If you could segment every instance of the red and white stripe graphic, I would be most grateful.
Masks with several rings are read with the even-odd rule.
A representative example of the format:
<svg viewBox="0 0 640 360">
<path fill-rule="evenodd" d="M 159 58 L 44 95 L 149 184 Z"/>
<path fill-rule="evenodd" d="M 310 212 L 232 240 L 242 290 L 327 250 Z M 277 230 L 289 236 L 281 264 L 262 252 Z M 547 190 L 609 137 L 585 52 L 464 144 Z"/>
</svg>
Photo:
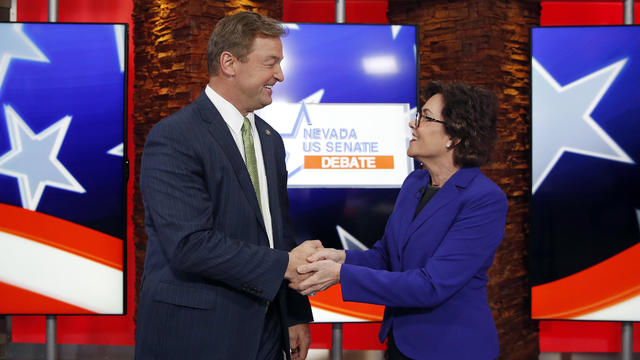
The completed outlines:
<svg viewBox="0 0 640 360">
<path fill-rule="evenodd" d="M 570 276 L 548 283 L 532 287 L 532 318 L 537 319 L 603 320 L 640 321 L 640 262 L 640 244 L 636 244 L 622 252 L 598 264 Z"/>
<path fill-rule="evenodd" d="M 76 224 L 44 214 L 16 207 L 0 204 L 0 294 L 0 313 L 21 314 L 122 314 L 124 302 L 123 263 L 123 247 L 122 240 Z"/>
</svg>

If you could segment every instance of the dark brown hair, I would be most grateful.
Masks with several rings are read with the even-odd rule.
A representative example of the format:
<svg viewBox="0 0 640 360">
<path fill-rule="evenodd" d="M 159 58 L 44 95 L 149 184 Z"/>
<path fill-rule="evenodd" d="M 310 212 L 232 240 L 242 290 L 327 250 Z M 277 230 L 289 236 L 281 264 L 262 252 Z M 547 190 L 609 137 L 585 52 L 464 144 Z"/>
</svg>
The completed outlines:
<svg viewBox="0 0 640 360">
<path fill-rule="evenodd" d="M 444 106 L 442 113 L 445 123 L 445 131 L 452 139 L 460 141 L 454 146 L 454 163 L 461 167 L 473 167 L 485 165 L 490 163 L 496 137 L 496 125 L 498 109 L 498 101 L 496 95 L 491 91 L 462 82 L 443 83 L 438 81 L 432 81 L 424 90 L 424 98 L 427 100 L 436 94 L 442 94 L 444 101 Z"/>
<path fill-rule="evenodd" d="M 274 37 L 280 37 L 286 33 L 280 22 L 269 17 L 252 12 L 240 12 L 233 15 L 221 19 L 216 25 L 209 40 L 207 48 L 207 60 L 209 77 L 218 74 L 220 57 L 223 52 L 227 51 L 231 53 L 241 61 L 246 61 L 247 55 L 251 52 L 253 43 L 257 36 Z"/>
</svg>

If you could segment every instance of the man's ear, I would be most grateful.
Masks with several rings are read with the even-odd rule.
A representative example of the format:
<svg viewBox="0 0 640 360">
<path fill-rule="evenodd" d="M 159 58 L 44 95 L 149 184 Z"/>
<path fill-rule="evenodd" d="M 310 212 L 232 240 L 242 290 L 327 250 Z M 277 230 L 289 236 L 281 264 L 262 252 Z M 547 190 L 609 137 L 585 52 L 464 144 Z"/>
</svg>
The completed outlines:
<svg viewBox="0 0 640 360">
<path fill-rule="evenodd" d="M 225 75 L 230 76 L 234 76 L 235 74 L 235 66 L 234 66 L 237 60 L 235 56 L 229 52 L 225 51 L 220 56 L 220 71 Z"/>
</svg>

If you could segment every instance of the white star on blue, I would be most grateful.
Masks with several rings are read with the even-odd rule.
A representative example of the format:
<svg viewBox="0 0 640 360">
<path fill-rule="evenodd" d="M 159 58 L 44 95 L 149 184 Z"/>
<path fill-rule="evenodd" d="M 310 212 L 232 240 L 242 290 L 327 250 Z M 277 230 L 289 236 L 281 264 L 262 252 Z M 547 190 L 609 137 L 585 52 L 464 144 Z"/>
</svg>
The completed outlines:
<svg viewBox="0 0 640 360">
<path fill-rule="evenodd" d="M 7 127 L 11 144 L 11 150 L 0 157 L 0 174 L 15 177 L 18 181 L 20 194 L 23 207 L 32 210 L 37 208 L 46 186 L 53 187 L 78 193 L 84 193 L 85 189 L 80 184 L 57 158 L 66 133 L 71 121 L 71 116 L 66 116 L 38 134 L 34 133 L 10 105 L 4 105 Z"/>
<path fill-rule="evenodd" d="M 590 115 L 626 63 L 626 58 L 590 74 L 565 86 L 560 86 L 557 82 L 535 58 L 532 58 L 532 84 L 534 89 L 532 100 L 532 116 L 536 122 L 532 135 L 532 147 L 537 150 L 533 151 L 532 171 L 533 185 L 532 192 L 535 193 L 565 151 L 631 164 L 635 163 L 627 154 L 594 120 Z"/>
<path fill-rule="evenodd" d="M 121 143 L 108 151 L 106 152 L 111 155 L 116 156 L 122 157 L 123 155 L 123 143 Z"/>
<path fill-rule="evenodd" d="M 0 41 L 0 88 L 1 90 L 11 59 L 18 59 L 42 62 L 49 62 L 48 58 L 42 53 L 39 49 L 24 33 L 22 29 L 23 24 L 13 24 L 8 31 L 3 32 L 3 37 Z"/>
</svg>

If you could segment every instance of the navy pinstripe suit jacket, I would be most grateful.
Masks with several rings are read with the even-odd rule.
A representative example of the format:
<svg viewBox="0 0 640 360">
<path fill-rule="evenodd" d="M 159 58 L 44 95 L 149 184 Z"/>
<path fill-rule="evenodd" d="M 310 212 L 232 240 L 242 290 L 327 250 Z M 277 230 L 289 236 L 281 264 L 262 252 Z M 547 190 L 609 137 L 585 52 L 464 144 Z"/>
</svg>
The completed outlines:
<svg viewBox="0 0 640 360">
<path fill-rule="evenodd" d="M 269 247 L 267 235 L 255 193 L 244 162 L 226 124 L 214 106 L 203 92 L 193 103 L 156 124 L 148 134 L 142 159 L 140 185 L 145 207 L 145 223 L 148 240 L 137 322 L 136 339 L 136 359 L 255 359 L 267 304 L 277 298 L 282 314 L 284 345 L 289 348 L 287 326 L 312 321 L 309 300 L 289 289 L 283 280 L 288 261 L 288 251 L 296 245 L 289 215 L 284 145 L 279 134 L 258 116 L 255 121 L 260 138 L 268 184 L 269 204 L 272 217 L 275 250 Z"/>
</svg>

